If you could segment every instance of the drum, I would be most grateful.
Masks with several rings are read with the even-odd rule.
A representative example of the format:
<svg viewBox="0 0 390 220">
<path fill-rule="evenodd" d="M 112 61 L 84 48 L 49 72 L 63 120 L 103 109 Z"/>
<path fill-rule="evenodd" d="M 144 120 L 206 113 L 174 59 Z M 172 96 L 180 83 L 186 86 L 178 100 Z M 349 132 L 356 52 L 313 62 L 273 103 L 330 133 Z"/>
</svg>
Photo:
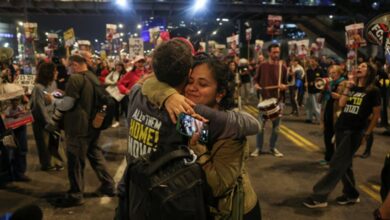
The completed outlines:
<svg viewBox="0 0 390 220">
<path fill-rule="evenodd" d="M 260 102 L 257 107 L 258 107 L 260 112 L 262 112 L 262 115 L 263 119 L 267 120 L 268 119 L 272 120 L 277 118 L 280 116 L 281 110 L 279 103 L 278 105 L 278 100 L 275 98 L 269 98 L 271 99 L 267 99 Z"/>
</svg>

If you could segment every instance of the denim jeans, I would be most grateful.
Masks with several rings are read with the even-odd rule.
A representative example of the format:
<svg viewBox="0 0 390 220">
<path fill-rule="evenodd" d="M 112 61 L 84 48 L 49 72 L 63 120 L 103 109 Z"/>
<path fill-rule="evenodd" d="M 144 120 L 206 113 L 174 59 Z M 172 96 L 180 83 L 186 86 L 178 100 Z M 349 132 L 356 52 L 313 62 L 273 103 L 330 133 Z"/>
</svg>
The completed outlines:
<svg viewBox="0 0 390 220">
<path fill-rule="evenodd" d="M 313 188 L 313 193 L 311 198 L 316 201 L 322 202 L 326 201 L 329 195 L 334 189 L 339 181 L 341 180 L 343 185 L 343 194 L 350 198 L 359 198 L 359 193 L 356 188 L 354 176 L 352 168 L 352 163 L 353 157 L 360 145 L 363 135 L 363 131 L 354 131 L 348 130 L 346 131 L 336 131 L 336 150 L 329 164 L 329 169 L 325 175 L 317 182 Z"/>
<path fill-rule="evenodd" d="M 272 125 L 272 131 L 269 144 L 270 144 L 270 148 L 271 150 L 275 149 L 275 147 L 279 132 L 280 128 L 281 121 L 281 117 L 279 117 L 271 121 Z M 259 151 L 262 151 L 264 139 L 264 128 L 267 121 L 270 121 L 268 120 L 264 120 L 263 118 L 263 114 L 261 111 L 259 114 L 259 121 L 261 128 L 259 132 L 256 137 L 256 146 Z"/>
<path fill-rule="evenodd" d="M 306 119 L 308 120 L 312 120 L 313 114 L 316 118 L 316 120 L 320 121 L 320 115 L 321 107 L 320 103 L 318 103 L 317 99 L 319 94 L 314 94 L 308 93 L 307 95 L 305 107 L 306 111 Z"/>
</svg>

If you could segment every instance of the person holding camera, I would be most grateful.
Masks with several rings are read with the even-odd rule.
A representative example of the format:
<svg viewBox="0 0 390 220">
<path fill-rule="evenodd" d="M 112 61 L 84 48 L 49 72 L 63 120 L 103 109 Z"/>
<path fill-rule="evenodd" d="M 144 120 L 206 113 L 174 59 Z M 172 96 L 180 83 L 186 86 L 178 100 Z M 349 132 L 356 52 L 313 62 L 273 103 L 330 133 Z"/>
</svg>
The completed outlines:
<svg viewBox="0 0 390 220">
<path fill-rule="evenodd" d="M 343 185 L 343 194 L 336 199 L 339 205 L 354 204 L 360 202 L 359 193 L 355 185 L 355 181 L 352 166 L 352 162 L 354 155 L 363 141 L 363 144 L 372 133 L 380 116 L 380 111 L 381 99 L 379 90 L 375 85 L 376 69 L 366 63 L 361 63 L 358 67 L 356 73 L 354 71 L 348 75 L 349 80 L 339 99 L 339 104 L 342 109 L 340 116 L 337 120 L 335 128 L 336 146 L 336 150 L 329 163 L 329 169 L 325 175 L 313 186 L 313 193 L 302 203 L 309 208 L 318 208 L 327 207 L 327 200 L 330 194 L 335 188 L 340 179 Z M 369 123 L 369 118 L 372 113 L 372 118 Z"/>
<path fill-rule="evenodd" d="M 57 72 L 55 64 L 51 63 L 42 63 L 39 67 L 37 76 L 35 82 L 36 83 L 32 91 L 30 105 L 31 110 L 34 118 L 33 127 L 34 138 L 38 149 L 39 160 L 41 165 L 41 170 L 46 171 L 59 171 L 64 169 L 63 165 L 64 161 L 64 153 L 62 148 L 60 148 L 60 136 L 54 134 L 45 129 L 46 124 L 55 124 L 52 120 L 52 116 L 54 109 L 54 101 L 51 94 L 54 90 L 52 84 L 56 78 Z"/>
</svg>

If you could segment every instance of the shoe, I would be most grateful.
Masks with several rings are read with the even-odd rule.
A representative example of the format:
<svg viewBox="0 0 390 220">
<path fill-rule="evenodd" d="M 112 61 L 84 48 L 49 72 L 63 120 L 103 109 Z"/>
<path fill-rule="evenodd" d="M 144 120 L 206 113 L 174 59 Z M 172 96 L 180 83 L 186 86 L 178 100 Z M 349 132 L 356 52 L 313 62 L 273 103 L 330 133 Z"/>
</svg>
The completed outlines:
<svg viewBox="0 0 390 220">
<path fill-rule="evenodd" d="M 260 152 L 258 148 L 256 148 L 250 155 L 251 157 L 255 157 L 259 156 L 259 152 Z"/>
<path fill-rule="evenodd" d="M 121 124 L 117 121 L 114 123 L 113 123 L 111 127 L 115 128 L 119 126 Z"/>
<path fill-rule="evenodd" d="M 307 119 L 303 122 L 311 124 L 312 122 L 312 120 L 308 119 Z"/>
<path fill-rule="evenodd" d="M 329 165 L 329 161 L 324 160 L 320 160 L 319 163 L 321 166 L 325 166 Z"/>
<path fill-rule="evenodd" d="M 355 198 L 349 198 L 345 195 L 344 195 L 337 197 L 336 200 L 339 205 L 345 205 L 358 203 L 360 202 L 360 198 L 359 197 Z"/>
<path fill-rule="evenodd" d="M 59 165 L 55 165 L 55 170 L 58 171 L 63 171 L 64 170 L 64 166 Z"/>
<path fill-rule="evenodd" d="M 46 172 L 55 171 L 57 170 L 55 166 L 49 166 L 47 167 L 42 167 L 41 170 Z"/>
<path fill-rule="evenodd" d="M 100 186 L 97 190 L 98 193 L 101 194 L 111 197 L 115 197 L 117 194 L 117 192 L 114 186 L 110 186 L 108 187 L 104 186 Z"/>
<path fill-rule="evenodd" d="M 54 204 L 55 206 L 64 208 L 71 207 L 80 206 L 84 204 L 84 199 L 80 199 L 72 197 L 70 197 L 67 193 L 66 196 L 63 198 L 58 198 L 55 202 Z"/>
<path fill-rule="evenodd" d="M 363 159 L 365 159 L 369 157 L 370 157 L 370 152 L 364 152 L 360 157 Z"/>
<path fill-rule="evenodd" d="M 32 181 L 32 179 L 24 174 L 23 174 L 16 176 L 14 179 L 14 181 L 19 182 L 28 182 Z"/>
<path fill-rule="evenodd" d="M 271 150 L 271 154 L 276 157 L 283 157 L 284 155 L 275 148 Z"/>
<path fill-rule="evenodd" d="M 309 208 L 324 208 L 328 206 L 328 203 L 326 202 L 322 202 L 316 201 L 309 197 L 309 198 L 306 199 L 303 203 L 303 205 Z"/>
</svg>

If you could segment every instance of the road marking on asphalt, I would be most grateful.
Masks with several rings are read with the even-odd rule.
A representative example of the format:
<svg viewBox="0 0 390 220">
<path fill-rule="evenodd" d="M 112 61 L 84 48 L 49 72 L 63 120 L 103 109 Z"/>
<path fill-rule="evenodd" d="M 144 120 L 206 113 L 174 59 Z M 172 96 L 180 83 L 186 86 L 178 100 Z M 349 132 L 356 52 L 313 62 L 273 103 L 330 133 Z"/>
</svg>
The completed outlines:
<svg viewBox="0 0 390 220">
<path fill-rule="evenodd" d="M 376 192 L 375 192 L 368 187 L 364 185 L 360 184 L 359 187 L 359 188 L 367 194 L 372 198 L 377 201 L 381 203 L 381 200 L 379 194 Z"/>
<path fill-rule="evenodd" d="M 380 190 L 380 185 L 372 184 L 370 185 L 372 189 L 373 189 L 377 192 L 381 191 Z"/>
<path fill-rule="evenodd" d="M 281 124 L 280 129 L 280 133 L 282 134 L 291 141 L 297 146 L 311 152 L 319 151 L 320 149 L 319 147 L 292 130 Z M 358 187 L 376 201 L 381 202 L 381 201 L 380 197 L 378 193 L 380 189 L 380 186 L 374 184 L 370 184 L 370 188 L 364 185 L 360 184 Z M 253 106 L 243 105 L 243 109 L 254 116 L 254 117 L 258 117 L 259 112 L 258 109 Z"/>
<path fill-rule="evenodd" d="M 118 183 L 123 175 L 126 168 L 127 163 L 126 162 L 126 158 L 124 158 L 121 163 L 116 172 L 113 178 L 116 184 L 117 183 Z M 100 204 L 103 205 L 110 203 L 112 200 L 112 198 L 107 196 L 104 196 L 100 198 Z"/>
<path fill-rule="evenodd" d="M 319 151 L 320 149 L 319 147 L 292 130 L 283 125 L 281 125 L 280 128 L 280 132 L 291 141 L 299 147 L 312 152 Z M 258 116 L 259 110 L 253 106 L 248 105 L 244 105 L 243 108 L 246 111 L 256 117 Z"/>
<path fill-rule="evenodd" d="M 311 151 L 319 151 L 320 149 L 319 147 L 303 137 L 290 129 L 283 125 L 280 125 L 280 128 L 285 130 L 287 132 L 293 136 L 297 139 L 304 143 L 304 145 L 311 149 L 313 150 Z"/>
</svg>

